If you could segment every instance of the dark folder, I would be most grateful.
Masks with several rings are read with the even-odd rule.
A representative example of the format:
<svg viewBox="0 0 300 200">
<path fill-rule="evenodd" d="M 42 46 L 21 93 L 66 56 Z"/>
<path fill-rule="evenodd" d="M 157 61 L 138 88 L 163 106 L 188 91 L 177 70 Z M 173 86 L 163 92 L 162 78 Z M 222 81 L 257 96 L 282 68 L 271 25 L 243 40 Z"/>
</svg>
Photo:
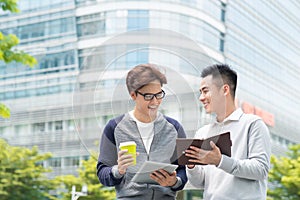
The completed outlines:
<svg viewBox="0 0 300 200">
<path fill-rule="evenodd" d="M 213 141 L 219 148 L 222 154 L 226 155 L 230 157 L 231 155 L 231 149 L 232 143 L 230 137 L 230 132 L 226 132 L 203 140 L 199 139 L 195 139 L 179 138 L 176 139 L 178 162 L 179 165 L 195 164 L 202 165 L 199 163 L 194 163 L 187 161 L 191 158 L 185 156 L 185 150 L 189 149 L 190 146 L 195 146 L 202 149 L 207 150 L 212 150 L 211 146 L 210 145 L 210 141 Z"/>
</svg>

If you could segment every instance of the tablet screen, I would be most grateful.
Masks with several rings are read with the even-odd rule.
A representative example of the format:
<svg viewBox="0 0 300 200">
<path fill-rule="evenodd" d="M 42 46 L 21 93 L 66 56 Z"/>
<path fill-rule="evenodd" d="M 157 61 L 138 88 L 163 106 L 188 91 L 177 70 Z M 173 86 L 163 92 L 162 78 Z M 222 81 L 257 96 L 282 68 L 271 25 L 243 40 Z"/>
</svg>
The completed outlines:
<svg viewBox="0 0 300 200">
<path fill-rule="evenodd" d="M 171 174 L 172 173 L 175 171 L 178 166 L 176 165 L 164 163 L 162 163 L 151 161 L 148 161 L 144 162 L 140 169 L 138 171 L 133 178 L 132 181 L 136 182 L 147 183 L 158 184 L 158 183 L 150 178 L 150 174 L 155 171 L 160 169 L 164 169 L 166 171 Z"/>
</svg>

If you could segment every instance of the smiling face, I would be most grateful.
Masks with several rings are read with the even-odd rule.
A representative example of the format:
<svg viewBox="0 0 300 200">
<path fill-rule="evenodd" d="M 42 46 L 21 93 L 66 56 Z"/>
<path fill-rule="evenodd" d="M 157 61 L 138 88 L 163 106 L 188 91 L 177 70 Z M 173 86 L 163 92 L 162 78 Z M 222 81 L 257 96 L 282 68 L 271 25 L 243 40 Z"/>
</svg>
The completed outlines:
<svg viewBox="0 0 300 200">
<path fill-rule="evenodd" d="M 156 94 L 162 91 L 160 81 L 156 80 L 158 81 L 153 81 L 139 89 L 138 92 L 140 93 L 132 92 L 130 94 L 132 98 L 135 102 L 134 114 L 137 119 L 142 122 L 146 123 L 155 120 L 157 113 L 159 107 L 162 101 L 162 99 L 157 99 L 155 96 L 152 100 L 148 101 L 145 100 L 143 95 L 142 95 L 138 93 L 146 94 L 144 93 Z"/>
<path fill-rule="evenodd" d="M 225 108 L 226 100 L 225 96 L 224 89 L 221 83 L 218 84 L 216 80 L 213 79 L 212 75 L 208 75 L 202 79 L 200 85 L 200 89 L 199 89 L 201 94 L 199 98 L 199 99 L 203 105 L 206 112 L 210 114 L 215 113 L 218 115 L 223 115 L 225 112 Z"/>
</svg>

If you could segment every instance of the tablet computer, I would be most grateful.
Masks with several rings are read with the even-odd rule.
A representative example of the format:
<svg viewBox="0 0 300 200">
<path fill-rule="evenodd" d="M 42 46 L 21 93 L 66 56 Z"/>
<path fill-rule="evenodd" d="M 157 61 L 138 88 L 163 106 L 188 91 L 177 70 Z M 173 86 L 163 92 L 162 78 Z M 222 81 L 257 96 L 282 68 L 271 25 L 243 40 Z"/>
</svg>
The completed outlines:
<svg viewBox="0 0 300 200">
<path fill-rule="evenodd" d="M 145 162 L 144 162 L 140 169 L 138 171 L 133 178 L 132 181 L 136 182 L 145 183 L 158 184 L 158 183 L 150 178 L 150 174 L 155 171 L 160 169 L 164 169 L 166 171 L 171 174 L 172 173 L 175 171 L 178 166 L 178 165 L 169 164 L 165 163 L 156 162 L 152 161 L 147 161 Z"/>
<path fill-rule="evenodd" d="M 230 137 L 230 132 L 226 132 L 203 140 L 201 139 L 194 139 L 180 138 L 176 139 L 176 147 L 177 151 L 178 163 L 180 165 L 186 165 L 190 164 L 201 165 L 201 163 L 195 163 L 187 161 L 191 158 L 185 156 L 185 150 L 189 149 L 190 146 L 195 146 L 202 149 L 207 150 L 212 150 L 211 146 L 210 145 L 210 141 L 213 141 L 219 148 L 222 154 L 226 155 L 230 157 L 231 157 L 231 149 L 232 143 Z"/>
</svg>

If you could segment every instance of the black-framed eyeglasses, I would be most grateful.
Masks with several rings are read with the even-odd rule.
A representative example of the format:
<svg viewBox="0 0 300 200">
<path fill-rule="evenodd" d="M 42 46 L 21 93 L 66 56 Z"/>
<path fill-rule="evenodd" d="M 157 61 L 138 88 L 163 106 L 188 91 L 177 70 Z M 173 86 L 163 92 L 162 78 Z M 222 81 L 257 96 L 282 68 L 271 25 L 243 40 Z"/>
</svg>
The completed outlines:
<svg viewBox="0 0 300 200">
<path fill-rule="evenodd" d="M 157 94 L 149 93 L 142 93 L 138 91 L 134 91 L 137 93 L 135 94 L 139 94 L 143 96 L 145 101 L 151 101 L 155 96 L 157 100 L 158 98 L 158 100 L 163 98 L 165 97 L 165 93 L 162 89 L 161 92 L 155 93 Z"/>
</svg>

